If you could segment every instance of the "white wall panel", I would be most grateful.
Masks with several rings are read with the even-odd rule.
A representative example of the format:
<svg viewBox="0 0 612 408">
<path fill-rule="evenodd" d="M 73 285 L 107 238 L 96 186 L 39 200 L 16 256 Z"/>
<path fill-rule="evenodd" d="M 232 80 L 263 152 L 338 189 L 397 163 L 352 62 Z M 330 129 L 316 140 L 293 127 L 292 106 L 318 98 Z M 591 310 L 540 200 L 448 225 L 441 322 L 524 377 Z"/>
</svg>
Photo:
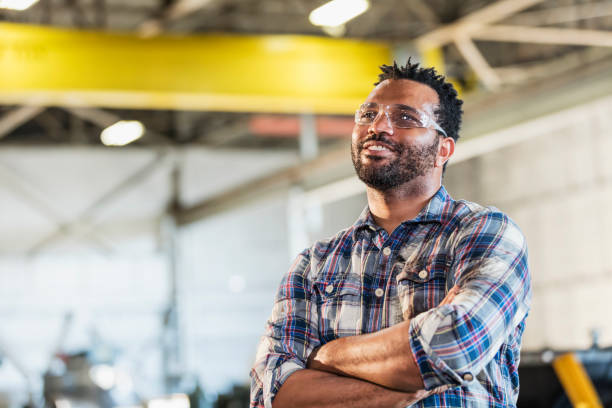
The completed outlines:
<svg viewBox="0 0 612 408">
<path fill-rule="evenodd" d="M 272 308 L 275 293 L 282 276 L 287 271 L 291 260 L 287 257 L 286 196 L 281 195 L 208 218 L 181 230 L 181 257 L 179 299 L 185 370 L 199 377 L 207 394 L 225 391 L 235 383 L 247 383 L 257 344 Z M 239 285 L 231 285 L 232 277 L 243 285 L 242 291 Z"/>
<path fill-rule="evenodd" d="M 525 335 L 525 349 L 549 347 L 560 349 L 589 347 L 591 329 L 600 329 L 602 345 L 612 345 L 612 297 L 609 293 L 612 282 L 612 205 L 612 107 L 604 98 L 599 102 L 595 101 L 582 109 L 577 107 L 572 108 L 573 115 L 565 126 L 559 127 L 558 123 L 551 123 L 549 132 L 543 125 L 541 133 L 515 145 L 502 148 L 448 168 L 445 179 L 447 187 L 453 196 L 496 206 L 506 212 L 519 224 L 528 241 L 534 288 L 534 300 Z M 462 147 L 460 142 L 457 147 L 458 152 Z"/>
</svg>

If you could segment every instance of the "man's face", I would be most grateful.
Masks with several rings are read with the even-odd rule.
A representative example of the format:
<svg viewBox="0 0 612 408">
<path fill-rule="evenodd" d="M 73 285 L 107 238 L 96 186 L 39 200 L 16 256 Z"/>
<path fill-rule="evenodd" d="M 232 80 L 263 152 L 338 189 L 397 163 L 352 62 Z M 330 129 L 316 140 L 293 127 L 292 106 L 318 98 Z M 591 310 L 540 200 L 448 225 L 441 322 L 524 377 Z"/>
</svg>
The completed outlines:
<svg viewBox="0 0 612 408">
<path fill-rule="evenodd" d="M 430 128 L 415 128 L 409 129 L 393 127 L 384 113 L 380 113 L 374 122 L 368 125 L 354 125 L 352 137 L 351 155 L 358 177 L 367 185 L 380 191 L 387 191 L 411 181 L 417 177 L 426 175 L 433 169 L 438 152 L 439 136 L 435 130 Z M 410 80 L 402 79 L 398 80 L 385 80 L 372 91 L 365 102 L 374 102 L 382 105 L 403 104 L 424 112 L 435 119 L 434 110 L 440 102 L 437 93 L 429 86 Z"/>
</svg>

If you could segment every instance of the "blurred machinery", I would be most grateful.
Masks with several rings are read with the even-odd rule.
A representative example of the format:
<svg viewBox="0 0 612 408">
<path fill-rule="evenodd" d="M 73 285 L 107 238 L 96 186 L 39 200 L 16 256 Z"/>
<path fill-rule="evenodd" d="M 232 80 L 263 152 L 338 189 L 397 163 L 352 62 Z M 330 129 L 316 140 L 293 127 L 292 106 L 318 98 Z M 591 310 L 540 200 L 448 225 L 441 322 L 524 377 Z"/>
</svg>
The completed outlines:
<svg viewBox="0 0 612 408">
<path fill-rule="evenodd" d="M 582 406 L 587 407 L 612 407 L 612 347 L 604 348 L 593 347 L 588 350 L 569 353 L 547 350 L 522 353 L 519 369 L 520 381 L 521 386 L 517 405 L 521 408 L 566 408 Z M 571 356 L 575 356 L 577 361 L 579 361 L 592 385 L 585 384 L 580 372 L 582 369 L 571 364 Z M 594 389 L 596 396 L 591 395 Z M 590 402 L 580 402 L 586 400 Z"/>
<path fill-rule="evenodd" d="M 122 372 L 110 364 L 96 364 L 92 353 L 82 352 L 73 354 L 60 354 L 55 356 L 50 369 L 44 376 L 44 396 L 45 406 L 49 408 L 111 408 L 115 407 L 132 408 L 140 407 L 153 408 L 204 408 L 208 406 L 202 389 L 197 382 L 191 394 L 177 393 L 160 396 L 143 401 L 131 388 L 131 380 L 127 374 Z"/>
<path fill-rule="evenodd" d="M 213 406 L 215 408 L 244 408 L 249 406 L 250 396 L 249 392 L 250 390 L 248 385 L 234 385 L 231 390 L 224 394 L 220 394 L 217 399 Z"/>
<path fill-rule="evenodd" d="M 77 354 L 65 355 L 57 355 L 53 361 L 51 369 L 44 374 L 44 397 L 46 406 L 54 408 L 88 408 L 92 407 L 109 408 L 116 405 L 111 396 L 110 390 L 114 384 L 114 375 L 112 367 L 105 365 L 95 366 L 91 361 L 87 352 L 82 352 Z"/>
</svg>

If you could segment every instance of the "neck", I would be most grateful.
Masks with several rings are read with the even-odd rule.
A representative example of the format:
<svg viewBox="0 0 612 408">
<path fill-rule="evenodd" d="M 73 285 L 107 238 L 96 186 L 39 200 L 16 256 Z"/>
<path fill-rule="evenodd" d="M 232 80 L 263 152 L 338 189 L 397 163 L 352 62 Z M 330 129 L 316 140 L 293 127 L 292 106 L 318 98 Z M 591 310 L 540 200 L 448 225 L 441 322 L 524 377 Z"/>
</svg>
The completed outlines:
<svg viewBox="0 0 612 408">
<path fill-rule="evenodd" d="M 431 177 L 423 176 L 390 190 L 384 191 L 380 191 L 370 187 L 367 188 L 367 196 L 369 208 L 375 222 L 390 234 L 394 231 L 396 227 L 404 221 L 415 218 L 439 189 L 441 185 L 440 178 L 436 182 L 432 181 Z"/>
</svg>

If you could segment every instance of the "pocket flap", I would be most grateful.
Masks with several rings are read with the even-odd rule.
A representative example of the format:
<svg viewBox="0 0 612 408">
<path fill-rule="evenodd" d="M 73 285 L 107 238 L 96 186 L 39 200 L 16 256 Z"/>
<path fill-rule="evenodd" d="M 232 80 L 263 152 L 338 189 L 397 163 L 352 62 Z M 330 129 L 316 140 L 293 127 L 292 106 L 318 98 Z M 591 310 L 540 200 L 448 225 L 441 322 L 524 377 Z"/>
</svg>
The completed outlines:
<svg viewBox="0 0 612 408">
<path fill-rule="evenodd" d="M 320 280 L 313 283 L 322 297 L 329 297 L 349 295 L 360 296 L 361 292 L 361 285 L 360 280 L 354 279 L 350 277 L 344 278 L 346 279 L 338 278 L 332 281 L 326 281 Z"/>
<path fill-rule="evenodd" d="M 449 265 L 446 258 L 439 256 L 427 262 L 423 262 L 407 263 L 397 275 L 396 280 L 399 283 L 405 280 L 409 280 L 416 283 L 422 283 L 427 282 L 433 279 L 445 279 Z"/>
</svg>

